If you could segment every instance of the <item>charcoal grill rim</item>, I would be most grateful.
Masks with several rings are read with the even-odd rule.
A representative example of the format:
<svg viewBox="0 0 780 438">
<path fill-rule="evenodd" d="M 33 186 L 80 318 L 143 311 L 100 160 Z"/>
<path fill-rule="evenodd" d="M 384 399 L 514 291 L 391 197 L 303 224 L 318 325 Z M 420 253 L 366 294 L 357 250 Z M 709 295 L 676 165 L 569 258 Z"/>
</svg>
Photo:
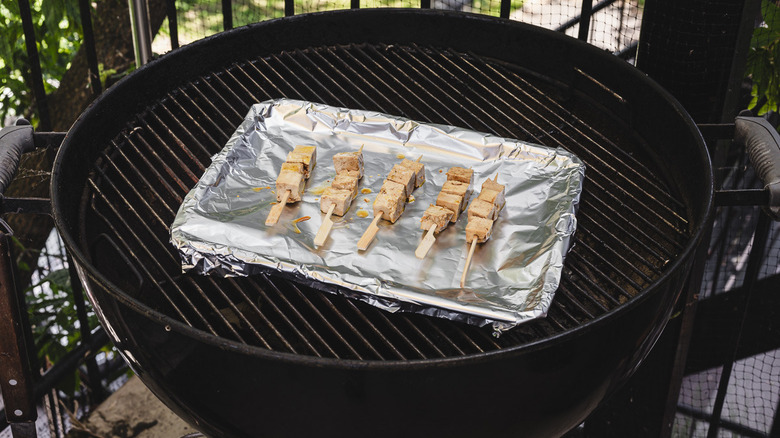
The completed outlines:
<svg viewBox="0 0 780 438">
<path fill-rule="evenodd" d="M 478 14 L 447 11 L 400 8 L 368 9 L 327 11 L 279 18 L 251 24 L 213 35 L 174 50 L 148 63 L 122 79 L 92 102 L 80 115 L 68 131 L 57 153 L 53 164 L 50 190 L 54 222 L 70 254 L 82 272 L 111 294 L 113 298 L 140 314 L 158 321 L 184 335 L 213 346 L 265 358 L 299 364 L 303 363 L 340 368 L 387 369 L 403 369 L 426 368 L 432 366 L 457 366 L 492 360 L 495 356 L 510 357 L 553 346 L 561 342 L 584 335 L 594 326 L 607 323 L 611 319 L 617 318 L 661 291 L 656 290 L 666 279 L 691 260 L 691 254 L 700 243 L 705 229 L 713 218 L 714 175 L 710 158 L 703 136 L 689 114 L 675 98 L 647 75 L 616 58 L 610 62 L 639 81 L 644 81 L 670 105 L 696 138 L 696 148 L 702 165 L 706 165 L 706 186 L 709 196 L 702 196 L 700 208 L 701 218 L 694 229 L 689 230 L 688 240 L 681 251 L 653 283 L 627 302 L 585 323 L 553 335 L 524 344 L 486 352 L 440 358 L 399 360 L 368 360 L 320 357 L 270 350 L 219 337 L 191 327 L 147 306 L 123 291 L 94 267 L 71 234 L 63 210 L 59 193 L 68 189 L 60 186 L 63 172 L 62 164 L 72 148 L 77 148 L 73 139 L 74 133 L 88 132 L 92 117 L 99 117 L 104 104 L 109 113 L 112 106 L 111 100 L 125 88 L 135 89 L 144 77 L 153 78 L 156 70 L 164 70 L 168 64 L 176 65 L 177 59 L 185 57 L 203 46 L 243 32 L 259 32 L 255 29 L 295 20 L 304 20 L 310 17 L 344 14 L 357 15 L 353 20 L 360 19 L 360 15 L 381 13 L 400 14 L 452 15 L 540 32 L 548 38 L 558 39 L 597 56 L 604 56 L 602 50 L 564 34 L 525 23 Z"/>
</svg>

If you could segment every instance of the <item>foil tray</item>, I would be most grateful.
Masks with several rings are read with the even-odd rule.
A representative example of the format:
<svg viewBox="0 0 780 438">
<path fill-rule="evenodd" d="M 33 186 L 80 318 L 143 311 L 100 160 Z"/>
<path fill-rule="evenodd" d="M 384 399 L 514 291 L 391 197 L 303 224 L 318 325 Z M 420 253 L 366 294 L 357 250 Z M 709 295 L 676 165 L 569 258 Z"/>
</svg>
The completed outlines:
<svg viewBox="0 0 780 438">
<path fill-rule="evenodd" d="M 381 113 L 335 107 L 303 101 L 280 99 L 256 104 L 184 200 L 171 227 L 171 241 L 181 255 L 183 270 L 222 276 L 243 276 L 272 271 L 323 290 L 356 298 L 389 311 L 411 311 L 481 326 L 490 325 L 499 332 L 531 319 L 546 315 L 560 280 L 564 257 L 576 227 L 575 214 L 581 192 L 585 166 L 569 152 L 451 126 L 422 123 Z M 495 222 L 490 241 L 477 245 L 465 288 L 458 286 L 469 247 L 465 239 L 466 215 L 440 233 L 424 261 L 413 254 L 424 233 L 419 223 L 424 210 L 435 201 L 452 165 L 473 168 L 472 199 L 477 197 L 483 181 L 498 175 L 498 182 L 506 185 L 506 205 Z M 356 243 L 373 219 L 372 203 L 390 169 L 404 157 L 414 160 L 421 156 L 425 166 L 426 184 L 416 189 L 401 218 L 394 224 L 381 220 L 376 238 L 366 251 L 357 251 Z M 358 150 L 362 144 L 366 174 L 360 182 L 361 192 L 343 218 L 333 217 L 335 223 L 326 244 L 316 249 L 312 243 L 324 216 L 319 210 L 319 196 L 335 175 L 332 160 L 334 153 Z M 275 179 L 286 156 L 297 145 L 317 145 L 317 160 L 301 202 L 287 205 L 277 225 L 267 227 L 264 222 L 275 200 Z"/>
</svg>

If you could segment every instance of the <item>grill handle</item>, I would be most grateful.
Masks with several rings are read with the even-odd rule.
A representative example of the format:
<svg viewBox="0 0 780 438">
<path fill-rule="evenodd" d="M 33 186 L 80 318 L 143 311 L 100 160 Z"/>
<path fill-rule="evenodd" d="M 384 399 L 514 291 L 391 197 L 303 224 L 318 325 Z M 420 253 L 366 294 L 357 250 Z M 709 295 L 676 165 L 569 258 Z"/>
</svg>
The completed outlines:
<svg viewBox="0 0 780 438">
<path fill-rule="evenodd" d="M 21 157 L 23 153 L 32 151 L 35 147 L 33 135 L 33 128 L 27 120 L 20 117 L 13 126 L 4 127 L 0 132 L 0 196 L 2 196 L 17 172 Z"/>
<path fill-rule="evenodd" d="M 759 117 L 738 116 L 735 121 L 735 143 L 744 146 L 753 165 L 769 196 L 768 208 L 770 215 L 776 220 L 780 220 L 780 134 L 766 119 Z"/>
</svg>

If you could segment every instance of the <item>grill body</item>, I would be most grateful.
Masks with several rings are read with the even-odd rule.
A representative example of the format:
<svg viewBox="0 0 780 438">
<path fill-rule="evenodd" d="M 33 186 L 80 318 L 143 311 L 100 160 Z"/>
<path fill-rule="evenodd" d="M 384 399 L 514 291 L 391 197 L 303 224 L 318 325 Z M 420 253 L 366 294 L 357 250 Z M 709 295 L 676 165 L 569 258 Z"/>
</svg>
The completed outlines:
<svg viewBox="0 0 780 438">
<path fill-rule="evenodd" d="M 57 226 L 78 265 L 79 274 L 107 332 L 141 379 L 176 412 L 210 435 L 325 436 L 439 436 L 557 436 L 577 424 L 636 367 L 658 337 L 683 286 L 700 234 L 709 224 L 712 190 L 711 166 L 700 134 L 683 109 L 651 80 L 618 59 L 565 36 L 513 22 L 465 14 L 407 10 L 357 10 L 290 17 L 230 31 L 178 50 L 130 75 L 107 92 L 82 115 L 64 140 L 53 169 L 52 200 Z M 494 340 L 481 329 L 415 315 L 392 315 L 337 297 L 328 296 L 274 275 L 235 280 L 183 275 L 168 240 L 167 228 L 180 201 L 252 103 L 272 97 L 288 97 L 386 112 L 424 121 L 451 124 L 572 150 L 588 165 L 575 244 L 568 257 L 560 290 L 547 318 L 523 325 Z M 239 322 L 228 321 L 223 308 L 238 316 Z"/>
</svg>

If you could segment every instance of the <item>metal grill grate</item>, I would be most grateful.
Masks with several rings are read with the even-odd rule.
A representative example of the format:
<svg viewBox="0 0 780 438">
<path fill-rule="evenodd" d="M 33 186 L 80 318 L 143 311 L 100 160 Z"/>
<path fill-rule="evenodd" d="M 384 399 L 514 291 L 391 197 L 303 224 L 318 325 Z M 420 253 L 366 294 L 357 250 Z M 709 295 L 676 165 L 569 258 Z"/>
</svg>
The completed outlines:
<svg viewBox="0 0 780 438">
<path fill-rule="evenodd" d="M 324 357 L 378 360 L 408 360 L 466 355 L 514 346 L 548 337 L 587 322 L 623 304 L 652 283 L 681 249 L 688 233 L 682 204 L 659 177 L 662 173 L 641 156 L 640 140 L 605 110 L 567 85 L 551 84 L 519 68 L 472 54 L 433 47 L 355 44 L 284 52 L 235 64 L 179 87 L 141 114 L 107 146 L 95 167 L 84 199 L 86 244 L 99 270 L 113 269 L 100 263 L 117 255 L 128 261 L 129 269 L 120 274 L 126 290 L 137 290 L 140 301 L 191 326 L 225 338 L 274 350 Z M 522 325 L 496 339 L 483 329 L 417 315 L 395 315 L 337 296 L 319 292 L 273 276 L 225 279 L 181 273 L 179 257 L 169 243 L 169 227 L 181 202 L 210 162 L 210 157 L 221 149 L 252 104 L 280 96 L 360 109 L 369 109 L 429 122 L 449 124 L 569 150 L 583 158 L 587 168 L 574 245 L 568 256 L 561 285 L 547 318 Z M 580 71 L 573 76 L 595 87 L 604 87 Z"/>
</svg>

